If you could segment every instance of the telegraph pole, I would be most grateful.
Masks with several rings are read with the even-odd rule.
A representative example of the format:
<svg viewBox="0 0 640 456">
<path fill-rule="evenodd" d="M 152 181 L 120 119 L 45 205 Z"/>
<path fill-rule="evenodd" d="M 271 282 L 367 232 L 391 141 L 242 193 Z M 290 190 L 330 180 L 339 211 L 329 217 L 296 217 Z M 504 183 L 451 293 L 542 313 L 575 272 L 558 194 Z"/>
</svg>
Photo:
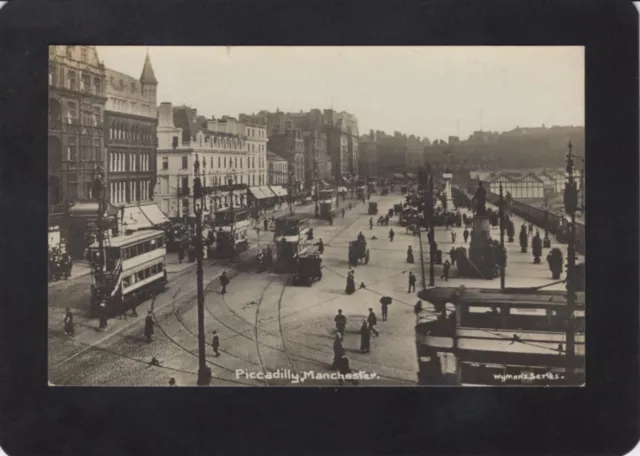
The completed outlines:
<svg viewBox="0 0 640 456">
<path fill-rule="evenodd" d="M 98 244 L 99 253 L 97 295 L 97 303 L 100 304 L 106 299 L 106 286 L 105 267 L 106 257 L 104 247 L 104 230 L 103 225 L 104 215 L 106 211 L 107 198 L 106 189 L 106 185 L 104 181 L 104 173 L 102 167 L 98 165 L 96 172 L 96 177 L 93 183 L 93 193 L 98 203 L 98 207 L 96 223 L 97 232 L 96 236 Z"/>
<path fill-rule="evenodd" d="M 319 216 L 319 176 L 318 169 L 317 160 L 314 159 L 314 169 L 315 191 L 315 217 L 318 218 Z"/>
<path fill-rule="evenodd" d="M 434 262 L 435 248 L 435 234 L 433 226 L 434 193 L 434 187 L 433 178 L 430 164 L 428 167 L 428 198 L 427 209 L 429 216 L 428 224 L 429 230 L 428 236 L 429 244 L 429 261 L 430 265 L 429 276 L 429 286 L 435 286 Z"/>
<path fill-rule="evenodd" d="M 499 188 L 499 218 L 500 240 L 500 246 L 501 250 L 500 255 L 500 288 L 504 290 L 505 288 L 505 264 L 506 256 L 504 244 L 504 206 L 503 187 L 501 182 Z"/>
<path fill-rule="evenodd" d="M 423 168 L 420 168 L 419 173 L 419 182 L 423 189 L 423 204 L 422 208 L 423 212 L 423 223 L 419 224 L 418 229 L 419 238 L 420 254 L 421 274 L 421 278 L 422 290 L 425 291 L 426 289 L 426 279 L 424 263 L 424 256 L 422 242 L 422 236 L 423 230 L 427 225 L 426 193 L 424 190 L 424 185 L 426 180 L 426 176 Z"/>
<path fill-rule="evenodd" d="M 575 286 L 576 282 L 575 273 L 576 258 L 575 245 L 575 214 L 578 204 L 578 198 L 576 185 L 573 174 L 574 158 L 572 151 L 573 145 L 569 140 L 568 149 L 566 170 L 568 177 L 568 181 L 565 187 L 564 198 L 565 212 L 570 215 L 569 240 L 568 238 L 566 285 L 567 293 L 566 340 L 567 380 L 569 384 L 575 384 L 575 369 L 574 365 L 575 355 L 575 337 L 574 314 L 577 296 Z"/>
<path fill-rule="evenodd" d="M 198 329 L 198 355 L 199 365 L 197 382 L 198 386 L 206 386 L 210 384 L 211 380 L 211 370 L 206 363 L 204 316 L 204 305 L 203 266 L 202 220 L 203 207 L 202 205 L 203 191 L 201 181 L 199 175 L 199 166 L 198 155 L 194 163 L 194 194 L 193 198 L 194 212 L 196 219 L 196 227 L 195 244 L 197 267 L 196 280 L 197 278 L 197 307 Z M 196 204 L 200 198 L 200 207 Z"/>
<path fill-rule="evenodd" d="M 293 215 L 292 197 L 291 193 L 292 189 L 292 176 L 293 172 L 292 169 L 291 162 L 289 162 L 288 171 L 288 182 L 287 180 L 288 191 L 287 200 L 288 198 L 289 213 Z"/>
</svg>

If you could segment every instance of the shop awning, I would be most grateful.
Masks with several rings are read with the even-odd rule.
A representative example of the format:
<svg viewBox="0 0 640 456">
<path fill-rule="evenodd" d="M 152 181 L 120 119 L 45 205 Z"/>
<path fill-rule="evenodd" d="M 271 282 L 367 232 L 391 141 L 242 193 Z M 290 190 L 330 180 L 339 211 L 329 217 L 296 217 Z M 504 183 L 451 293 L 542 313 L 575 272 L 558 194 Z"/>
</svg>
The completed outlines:
<svg viewBox="0 0 640 456">
<path fill-rule="evenodd" d="M 98 202 L 79 202 L 71 206 L 69 210 L 69 215 L 72 217 L 79 218 L 96 219 L 98 210 Z M 107 204 L 107 208 L 106 213 L 107 216 L 116 216 L 119 214 L 119 210 L 111 204 Z"/>
<path fill-rule="evenodd" d="M 170 221 L 167 217 L 159 208 L 156 203 L 150 203 L 139 206 L 145 216 L 146 216 L 153 226 L 161 225 Z"/>
<path fill-rule="evenodd" d="M 330 188 L 331 186 L 326 181 L 322 180 L 321 179 L 320 183 L 322 186 L 323 187 L 326 189 L 326 188 Z"/>
<path fill-rule="evenodd" d="M 279 197 L 287 196 L 287 190 L 280 186 L 276 185 L 272 186 L 269 186 L 269 187 L 274 194 Z"/>
<path fill-rule="evenodd" d="M 405 178 L 402 174 L 398 173 L 393 173 L 393 177 L 397 179 L 403 179 Z"/>
<path fill-rule="evenodd" d="M 416 177 L 415 174 L 411 173 L 406 173 L 406 176 L 411 179 L 414 179 Z"/>
<path fill-rule="evenodd" d="M 339 187 L 338 188 L 338 192 L 341 193 L 345 193 L 347 192 L 347 188 L 343 186 Z"/>
<path fill-rule="evenodd" d="M 130 230 L 135 231 L 144 228 L 149 228 L 153 226 L 152 222 L 150 221 L 140 207 L 141 206 L 130 206 L 124 208 L 121 221 L 124 231 Z"/>
<path fill-rule="evenodd" d="M 346 183 L 348 184 L 351 183 L 351 179 L 347 176 L 346 175 L 342 175 L 342 180 Z"/>
<path fill-rule="evenodd" d="M 273 193 L 270 191 L 268 187 L 260 186 L 256 186 L 258 187 L 249 187 L 249 191 L 253 197 L 257 200 L 261 200 L 265 199 L 272 198 L 274 197 Z"/>
</svg>

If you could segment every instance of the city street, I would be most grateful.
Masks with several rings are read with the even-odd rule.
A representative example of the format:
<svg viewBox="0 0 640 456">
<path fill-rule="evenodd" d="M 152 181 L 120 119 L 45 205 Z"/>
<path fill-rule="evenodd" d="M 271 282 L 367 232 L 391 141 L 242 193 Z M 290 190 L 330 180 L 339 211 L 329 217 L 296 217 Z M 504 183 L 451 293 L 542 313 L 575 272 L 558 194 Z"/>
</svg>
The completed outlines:
<svg viewBox="0 0 640 456">
<path fill-rule="evenodd" d="M 251 263 L 220 261 L 215 264 L 205 260 L 205 320 L 208 362 L 213 374 L 212 385 L 229 386 L 243 385 L 270 386 L 296 385 L 295 375 L 306 376 L 302 386 L 337 385 L 337 380 L 320 376 L 331 373 L 335 327 L 333 319 L 339 308 L 347 318 L 344 345 L 352 370 L 366 372 L 370 378 L 360 379 L 360 385 L 416 385 L 416 367 L 413 306 L 417 299 L 415 293 L 408 293 L 408 273 L 412 270 L 417 278 L 417 290 L 422 286 L 419 238 L 411 235 L 392 218 L 388 227 L 375 225 L 369 230 L 368 204 L 360 202 L 342 218 L 339 213 L 332 226 L 320 221 L 314 228 L 315 241 L 321 237 L 325 244 L 322 280 L 309 287 L 291 285 L 289 275 L 257 272 Z M 62 333 L 64 306 L 72 307 L 79 313 L 88 288 L 88 280 L 68 285 L 49 305 L 49 379 L 55 385 L 119 385 L 164 386 L 172 376 L 179 386 L 194 386 L 197 378 L 197 315 L 195 303 L 195 268 L 189 267 L 170 275 L 170 284 L 164 293 L 140 305 L 137 318 L 112 319 L 106 332 L 97 331 L 95 320 L 76 318 L 76 336 L 72 339 Z M 506 243 L 508 250 L 507 287 L 538 286 L 553 282 L 545 259 L 548 249 L 543 250 L 542 264 L 534 265 L 531 253 L 522 254 L 516 239 L 514 243 Z M 356 293 L 345 294 L 348 242 L 356 239 L 359 231 L 365 235 L 371 257 L 369 263 L 355 267 Z M 360 354 L 360 327 L 372 307 L 378 318 L 379 337 L 371 337 L 371 353 Z M 499 279 L 481 280 L 452 278 L 447 282 L 440 280 L 440 266 L 435 267 L 436 286 L 499 287 Z M 143 336 L 144 317 L 148 308 L 153 308 L 156 324 L 153 343 L 147 344 Z M 374 194 L 370 201 L 378 201 L 380 215 L 405 198 L 397 193 L 382 197 Z M 451 246 L 450 229 L 437 228 L 436 240 L 446 259 Z M 393 297 L 387 322 L 382 322 L 379 299 L 383 296 Z M 227 294 L 221 296 L 218 277 L 224 269 L 231 279 Z M 213 329 L 220 335 L 220 357 L 215 357 L 211 345 Z M 240 258 L 245 260 L 256 255 L 257 233 L 253 230 L 250 250 Z M 408 245 L 414 248 L 416 263 L 410 265 L 405 262 Z M 462 228 L 455 228 L 457 235 L 456 245 L 463 245 Z M 296 212 L 314 213 L 312 205 L 296 208 Z M 274 235 L 260 232 L 260 246 Z M 392 243 L 387 239 L 390 227 L 397 233 Z M 555 243 L 552 236 L 552 247 L 561 247 L 566 259 L 566 246 Z M 492 228 L 492 238 L 499 239 L 499 228 Z M 517 231 L 523 221 L 515 216 L 514 221 Z M 160 366 L 149 365 L 154 356 Z M 548 289 L 561 289 L 564 285 L 558 284 Z M 425 271 L 428 282 L 428 260 Z"/>
</svg>

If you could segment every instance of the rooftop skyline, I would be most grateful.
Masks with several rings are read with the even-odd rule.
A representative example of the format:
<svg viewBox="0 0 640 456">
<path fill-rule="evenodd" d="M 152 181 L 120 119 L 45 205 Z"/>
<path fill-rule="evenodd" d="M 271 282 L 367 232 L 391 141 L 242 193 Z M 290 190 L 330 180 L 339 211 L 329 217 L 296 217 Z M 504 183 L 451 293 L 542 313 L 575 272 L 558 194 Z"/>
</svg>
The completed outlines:
<svg viewBox="0 0 640 456">
<path fill-rule="evenodd" d="M 474 130 L 509 131 L 517 126 L 526 127 L 584 125 L 584 53 L 582 47 L 269 47 L 175 47 L 97 46 L 99 57 L 107 67 L 139 78 L 148 51 L 158 85 L 158 103 L 170 102 L 174 105 L 189 105 L 206 117 L 257 113 L 261 110 L 292 112 L 307 111 L 315 108 L 349 112 L 357 116 L 360 133 L 381 130 L 391 134 L 396 131 L 433 140 L 457 136 L 465 140 Z"/>
</svg>

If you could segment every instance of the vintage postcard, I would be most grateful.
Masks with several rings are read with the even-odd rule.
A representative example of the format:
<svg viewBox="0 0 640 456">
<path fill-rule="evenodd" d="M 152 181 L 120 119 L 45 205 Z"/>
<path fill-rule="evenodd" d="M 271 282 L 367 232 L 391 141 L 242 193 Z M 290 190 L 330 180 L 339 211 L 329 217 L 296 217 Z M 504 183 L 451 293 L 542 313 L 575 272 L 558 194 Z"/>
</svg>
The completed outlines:
<svg viewBox="0 0 640 456">
<path fill-rule="evenodd" d="M 584 47 L 157 47 L 54 45 L 49 47 L 48 140 L 48 373 L 50 386 L 190 386 L 259 387 L 582 386 L 585 382 L 585 198 Z"/>
</svg>

